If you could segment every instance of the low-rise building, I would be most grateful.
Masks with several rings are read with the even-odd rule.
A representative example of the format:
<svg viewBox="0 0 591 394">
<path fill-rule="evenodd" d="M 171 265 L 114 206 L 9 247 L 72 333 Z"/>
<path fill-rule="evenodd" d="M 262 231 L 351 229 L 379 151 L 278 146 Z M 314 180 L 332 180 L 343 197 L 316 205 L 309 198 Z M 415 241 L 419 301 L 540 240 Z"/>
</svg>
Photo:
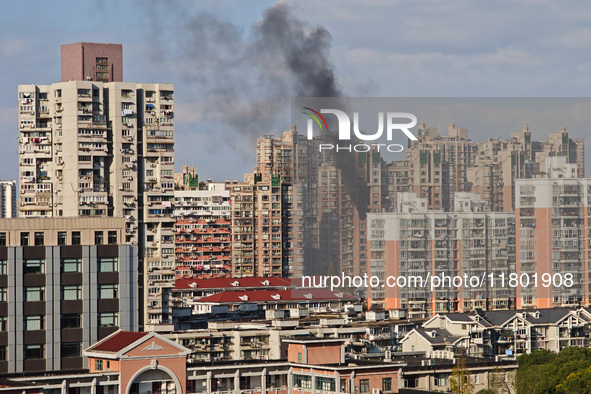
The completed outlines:
<svg viewBox="0 0 591 394">
<path fill-rule="evenodd" d="M 446 351 L 456 355 L 466 355 L 474 357 L 513 357 L 540 349 L 558 352 L 569 346 L 589 346 L 591 342 L 591 311 L 586 308 L 573 309 L 563 308 L 551 308 L 513 311 L 481 311 L 477 313 L 436 315 L 422 324 L 421 328 L 414 329 L 401 340 L 403 352 L 423 352 Z"/>
</svg>

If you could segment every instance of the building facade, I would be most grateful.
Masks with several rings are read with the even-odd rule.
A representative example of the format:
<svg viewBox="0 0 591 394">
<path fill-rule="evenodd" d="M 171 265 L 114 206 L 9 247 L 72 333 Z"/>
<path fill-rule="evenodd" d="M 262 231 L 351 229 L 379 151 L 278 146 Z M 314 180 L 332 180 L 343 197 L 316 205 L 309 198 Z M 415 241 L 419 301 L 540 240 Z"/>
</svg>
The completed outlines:
<svg viewBox="0 0 591 394">
<path fill-rule="evenodd" d="M 16 181 L 0 181 L 0 218 L 14 218 L 18 217 L 17 204 L 17 196 L 18 194 Z"/>
<path fill-rule="evenodd" d="M 515 308 L 515 290 L 507 286 L 500 286 L 497 280 L 476 287 L 454 286 L 449 279 L 432 288 L 430 277 L 478 276 L 493 274 L 495 278 L 506 277 L 515 272 L 515 217 L 514 213 L 482 212 L 478 208 L 483 206 L 476 194 L 456 194 L 457 212 L 427 211 L 427 198 L 417 198 L 413 192 L 399 195 L 408 201 L 400 201 L 399 213 L 368 214 L 368 238 L 371 256 L 371 275 L 379 277 L 386 286 L 371 289 L 370 304 L 389 309 L 406 309 L 411 317 L 427 316 L 432 313 L 470 310 L 475 307 L 491 310 Z M 386 285 L 385 281 L 390 277 L 403 277 L 408 282 L 401 286 Z"/>
<path fill-rule="evenodd" d="M 0 219 L 0 372 L 7 373 L 81 369 L 85 365 L 81 350 L 119 329 L 137 330 L 139 319 L 137 304 L 138 297 L 137 246 L 125 244 L 125 218 L 56 218 L 48 219 Z"/>
<path fill-rule="evenodd" d="M 109 44 L 92 44 L 92 51 L 79 49 L 88 47 L 88 42 L 64 47 L 62 69 L 67 81 L 48 85 L 18 85 L 19 114 L 19 155 L 20 217 L 95 217 L 110 216 L 127 218 L 124 243 L 137 243 L 139 250 L 142 287 L 147 304 L 142 320 L 162 321 L 168 319 L 167 308 L 161 299 L 162 289 L 170 286 L 169 277 L 174 277 L 174 220 L 171 216 L 174 197 L 174 87 L 170 84 L 140 84 L 119 81 L 117 69 L 122 68 L 120 54 Z M 81 78 L 73 63 L 86 62 L 92 53 L 96 63 L 105 60 L 112 71 L 113 78 Z"/>
<path fill-rule="evenodd" d="M 524 127 L 521 131 L 511 133 L 510 139 L 491 138 L 487 141 L 471 141 L 468 137 L 468 131 L 453 124 L 448 125 L 448 135 L 439 135 L 436 127 L 428 127 L 423 123 L 419 123 L 418 141 L 411 141 L 410 147 L 406 150 L 407 156 L 403 161 L 389 163 L 389 184 L 393 186 L 392 191 L 411 191 L 422 197 L 427 199 L 428 209 L 442 209 L 450 212 L 454 207 L 453 196 L 455 192 L 475 192 L 480 194 L 487 211 L 502 212 L 514 211 L 514 183 L 515 179 L 533 178 L 537 172 L 543 171 L 546 158 L 557 156 L 565 157 L 568 163 L 574 164 L 577 168 L 579 177 L 584 177 L 584 143 L 582 139 L 573 140 L 563 126 L 557 133 L 550 133 L 546 141 L 534 141 L 529 127 Z"/>
<path fill-rule="evenodd" d="M 518 286 L 517 299 L 518 307 L 528 308 L 535 307 L 539 308 L 589 305 L 590 293 L 589 283 L 590 261 L 589 250 L 591 243 L 589 218 L 591 199 L 591 180 L 587 178 L 577 178 L 577 166 L 558 159 L 549 161 L 546 171 L 547 177 L 535 179 L 516 181 L 517 264 L 517 273 L 521 281 L 527 278 L 532 284 L 528 286 Z M 538 280 L 537 286 L 532 285 Z M 570 277 L 570 282 L 564 282 Z"/>
</svg>

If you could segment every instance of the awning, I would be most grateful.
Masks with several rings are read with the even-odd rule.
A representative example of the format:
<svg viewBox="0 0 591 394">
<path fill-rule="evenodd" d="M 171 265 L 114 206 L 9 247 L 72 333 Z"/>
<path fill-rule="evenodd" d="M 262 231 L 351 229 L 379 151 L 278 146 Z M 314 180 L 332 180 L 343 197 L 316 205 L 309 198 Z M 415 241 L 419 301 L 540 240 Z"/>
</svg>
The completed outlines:
<svg viewBox="0 0 591 394">
<path fill-rule="evenodd" d="M 146 108 L 154 108 L 154 105 L 152 104 L 146 104 Z"/>
</svg>

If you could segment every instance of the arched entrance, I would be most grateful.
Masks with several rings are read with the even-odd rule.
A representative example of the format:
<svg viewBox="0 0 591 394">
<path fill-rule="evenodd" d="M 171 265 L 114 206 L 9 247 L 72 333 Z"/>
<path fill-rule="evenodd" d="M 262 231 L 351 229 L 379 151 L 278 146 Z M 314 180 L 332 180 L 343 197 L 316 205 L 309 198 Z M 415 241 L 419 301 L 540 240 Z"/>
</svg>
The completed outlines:
<svg viewBox="0 0 591 394">
<path fill-rule="evenodd" d="M 159 365 L 145 367 L 137 371 L 132 378 L 129 385 L 127 387 L 126 394 L 183 394 L 181 386 L 177 376 L 167 368 Z"/>
</svg>

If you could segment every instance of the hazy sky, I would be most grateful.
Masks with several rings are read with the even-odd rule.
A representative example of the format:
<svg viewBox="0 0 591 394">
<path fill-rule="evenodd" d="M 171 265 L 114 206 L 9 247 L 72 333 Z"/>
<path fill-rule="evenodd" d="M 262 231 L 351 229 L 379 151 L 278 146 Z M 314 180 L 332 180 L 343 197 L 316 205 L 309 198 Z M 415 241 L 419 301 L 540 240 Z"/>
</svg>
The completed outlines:
<svg viewBox="0 0 591 394">
<path fill-rule="evenodd" d="M 267 50 L 253 54 L 252 48 L 258 46 L 256 27 L 273 1 L 116 1 L 4 1 L 0 19 L 0 134 L 0 179 L 17 179 L 17 85 L 24 83 L 49 84 L 60 79 L 60 45 L 80 41 L 122 43 L 124 54 L 124 80 L 136 82 L 167 82 L 175 84 L 176 167 L 195 165 L 201 178 L 240 179 L 254 164 L 254 141 L 259 134 L 278 134 L 290 126 L 290 99 L 294 94 L 289 77 Z M 294 18 L 306 32 L 322 25 L 331 35 L 329 58 L 342 91 L 348 96 L 417 97 L 588 97 L 591 86 L 591 10 L 586 0 L 565 2 L 536 0 L 508 1 L 372 0 L 363 2 L 343 0 L 322 2 L 301 0 L 288 3 Z M 556 122 L 565 126 L 577 137 L 586 137 L 587 131 L 580 124 L 591 124 L 578 118 L 576 128 L 569 127 L 569 118 Z M 488 138 L 490 134 L 449 118 L 468 130 L 473 140 Z M 534 138 L 543 139 L 548 132 L 559 131 L 553 126 L 532 128 Z M 514 124 L 498 136 L 507 137 L 525 124 Z M 540 124 L 534 119 L 526 119 L 530 125 Z M 434 124 L 442 131 L 448 124 Z M 244 123 L 235 122 L 243 114 Z"/>
</svg>

